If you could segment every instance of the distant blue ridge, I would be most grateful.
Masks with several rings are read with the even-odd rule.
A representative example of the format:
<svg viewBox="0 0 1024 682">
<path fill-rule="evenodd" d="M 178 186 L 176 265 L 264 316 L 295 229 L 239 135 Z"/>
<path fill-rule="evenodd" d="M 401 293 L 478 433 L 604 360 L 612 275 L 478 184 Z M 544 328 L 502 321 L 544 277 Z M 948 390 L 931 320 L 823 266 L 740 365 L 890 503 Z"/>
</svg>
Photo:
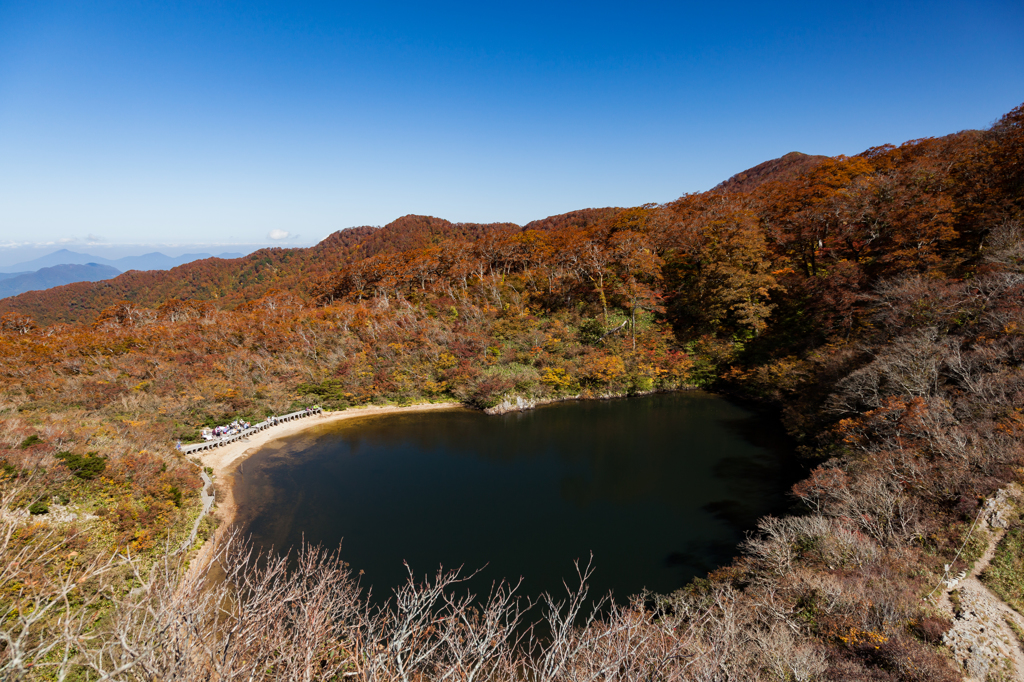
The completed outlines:
<svg viewBox="0 0 1024 682">
<path fill-rule="evenodd" d="M 154 252 L 138 256 L 128 256 L 116 259 L 107 259 L 93 255 L 75 252 L 65 249 L 61 249 L 45 256 L 31 260 L 6 266 L 0 266 L 0 273 L 16 273 L 33 272 L 46 267 L 74 264 L 82 265 L 91 264 L 106 265 L 117 269 L 122 272 L 130 270 L 165 270 L 198 260 L 215 257 L 208 253 L 191 253 L 173 257 L 158 252 Z M 216 257 L 229 259 L 243 257 L 242 253 L 226 252 Z"/>
<path fill-rule="evenodd" d="M 173 257 L 157 252 L 136 256 L 128 256 L 112 260 L 62 249 L 39 258 L 7 266 L 0 267 L 0 298 L 5 298 L 29 291 L 40 290 L 82 281 L 99 281 L 112 278 L 126 271 L 166 270 L 198 260 L 215 257 L 207 253 L 192 253 Z M 242 253 L 226 252 L 216 258 L 229 259 L 244 257 Z"/>
<path fill-rule="evenodd" d="M 0 280 L 0 298 L 4 298 L 35 290 L 41 290 L 72 283 L 84 281 L 98 281 L 112 278 L 118 276 L 122 272 L 113 267 L 95 263 L 86 264 L 63 264 L 40 269 L 35 272 L 17 274 Z"/>
</svg>

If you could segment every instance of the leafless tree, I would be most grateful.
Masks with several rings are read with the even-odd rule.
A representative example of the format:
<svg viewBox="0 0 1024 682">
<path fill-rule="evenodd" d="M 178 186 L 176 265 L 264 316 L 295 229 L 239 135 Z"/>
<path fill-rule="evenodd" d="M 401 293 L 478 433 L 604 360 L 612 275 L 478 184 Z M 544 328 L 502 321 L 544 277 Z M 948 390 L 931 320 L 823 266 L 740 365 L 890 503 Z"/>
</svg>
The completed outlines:
<svg viewBox="0 0 1024 682">
<path fill-rule="evenodd" d="M 103 596 L 98 583 L 118 565 L 118 557 L 110 556 L 81 560 L 77 551 L 65 549 L 67 538 L 55 528 L 42 522 L 24 519 L 13 510 L 13 502 L 25 493 L 25 485 L 11 485 L 0 494 L 0 590 L 0 679 L 15 680 L 24 678 L 32 671 L 45 671 L 48 676 L 62 681 L 72 668 L 75 651 L 74 642 L 89 625 L 88 612 Z"/>
<path fill-rule="evenodd" d="M 544 617 L 542 623 L 543 636 L 531 636 L 530 653 L 524 661 L 525 679 L 547 682 L 566 680 L 578 681 L 659 680 L 667 682 L 684 679 L 683 673 L 692 658 L 684 648 L 685 638 L 679 636 L 678 621 L 667 619 L 665 611 L 645 609 L 643 596 L 636 597 L 626 606 L 617 604 L 608 596 L 588 602 L 589 587 L 587 582 L 594 571 L 592 561 L 584 566 L 576 562 L 578 584 L 572 587 L 565 583 L 566 595 L 561 601 L 548 593 L 542 597 Z"/>
<path fill-rule="evenodd" d="M 1024 273 L 1024 224 L 1017 220 L 1013 220 L 1004 223 L 992 230 L 985 242 L 984 257 L 986 262 L 1000 266 L 1009 272 Z"/>
<path fill-rule="evenodd" d="M 210 563 L 198 571 L 187 572 L 183 563 L 168 554 L 148 571 L 142 571 L 138 561 L 132 563 L 134 583 L 138 585 L 127 597 L 120 598 L 110 623 L 80 639 L 81 663 L 102 680 L 194 680 L 263 679 L 312 681 L 339 675 L 351 665 L 350 631 L 359 607 L 358 586 L 337 553 L 304 545 L 295 557 L 258 555 L 235 535 L 226 540 Z"/>
</svg>

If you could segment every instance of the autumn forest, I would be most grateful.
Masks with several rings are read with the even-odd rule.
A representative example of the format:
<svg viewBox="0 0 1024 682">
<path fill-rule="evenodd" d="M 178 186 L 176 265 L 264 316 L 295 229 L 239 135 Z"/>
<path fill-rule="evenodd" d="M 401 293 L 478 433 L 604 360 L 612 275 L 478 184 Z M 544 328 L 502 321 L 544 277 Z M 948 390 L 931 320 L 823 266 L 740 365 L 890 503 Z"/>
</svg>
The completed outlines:
<svg viewBox="0 0 1024 682">
<path fill-rule="evenodd" d="M 786 156 L 703 192 L 663 204 L 579 210 L 526 224 L 464 224 L 410 214 L 387 225 L 346 229 L 307 249 L 265 249 L 235 260 L 207 259 L 166 271 L 129 272 L 109 281 L 73 284 L 0 300 L 0 487 L 4 503 L 0 559 L 0 672 L 38 679 L 355 679 L 957 680 L 965 670 L 942 640 L 959 608 L 924 599 L 943 578 L 970 569 L 983 550 L 974 528 L 987 497 L 1024 480 L 1024 118 L 1022 105 L 987 129 L 876 147 L 850 157 Z M 333 411 L 357 406 L 452 401 L 485 410 L 516 402 L 631 395 L 703 387 L 776 413 L 798 444 L 805 476 L 792 490 L 792 516 L 764 519 L 732 562 L 674 594 L 633 599 L 587 620 L 568 605 L 547 604 L 550 636 L 525 642 L 517 635 L 515 601 L 503 586 L 477 607 L 456 600 L 450 575 L 397 597 L 392 612 L 370 612 L 339 556 L 309 547 L 297 565 L 253 562 L 233 538 L 221 554 L 231 606 L 210 599 L 174 553 L 200 512 L 200 468 L 176 452 L 173 444 L 199 442 L 201 429 L 241 419 L 253 422 L 316 404 Z M 1016 507 L 987 587 L 1018 611 L 1024 609 L 1020 507 Z M 219 627 L 242 635 L 198 644 Z M 988 679 L 1016 679 L 993 662 Z M 281 617 L 259 620 L 272 601 Z M 200 536 L 214 538 L 214 522 L 205 520 Z"/>
</svg>

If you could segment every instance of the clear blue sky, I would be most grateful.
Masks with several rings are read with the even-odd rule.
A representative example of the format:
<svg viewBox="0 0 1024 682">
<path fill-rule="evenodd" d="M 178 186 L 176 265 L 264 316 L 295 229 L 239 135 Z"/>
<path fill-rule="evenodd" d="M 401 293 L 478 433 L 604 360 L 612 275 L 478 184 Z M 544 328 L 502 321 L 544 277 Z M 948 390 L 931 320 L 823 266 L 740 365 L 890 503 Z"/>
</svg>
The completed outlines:
<svg viewBox="0 0 1024 682">
<path fill-rule="evenodd" d="M 995 2 L 622 3 L 612 4 L 283 2 L 0 2 L 0 243 L 101 244 L 308 244 L 346 226 L 384 223 L 411 212 L 457 220 L 522 222 L 583 207 L 660 202 L 710 187 L 736 172 L 793 150 L 831 155 L 858 153 L 868 146 L 986 126 L 1024 100 L 1024 2 Z"/>
</svg>

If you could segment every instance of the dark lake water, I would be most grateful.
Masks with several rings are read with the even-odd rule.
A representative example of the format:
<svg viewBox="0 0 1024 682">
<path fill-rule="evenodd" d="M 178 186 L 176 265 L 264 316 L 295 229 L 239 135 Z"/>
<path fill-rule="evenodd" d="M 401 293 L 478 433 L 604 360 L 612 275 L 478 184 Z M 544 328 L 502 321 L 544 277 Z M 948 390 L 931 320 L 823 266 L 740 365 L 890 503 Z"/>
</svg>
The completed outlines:
<svg viewBox="0 0 1024 682">
<path fill-rule="evenodd" d="M 406 580 L 405 560 L 420 577 L 443 567 L 487 568 L 470 584 L 485 592 L 492 579 L 525 577 L 522 589 L 529 595 L 565 592 L 561 582 L 574 576 L 573 560 L 594 558 L 593 594 L 613 590 L 618 600 L 646 589 L 665 594 L 729 560 L 757 517 L 784 506 L 786 489 L 794 479 L 790 444 L 776 423 L 714 395 L 695 391 L 619 400 L 561 403 L 522 413 L 494 417 L 463 409 L 382 415 L 322 425 L 268 445 L 246 461 L 234 480 L 240 523 L 261 547 L 285 550 L 305 540 L 335 548 L 343 538 L 342 555 L 378 596 L 389 596 L 392 587 Z"/>
</svg>

